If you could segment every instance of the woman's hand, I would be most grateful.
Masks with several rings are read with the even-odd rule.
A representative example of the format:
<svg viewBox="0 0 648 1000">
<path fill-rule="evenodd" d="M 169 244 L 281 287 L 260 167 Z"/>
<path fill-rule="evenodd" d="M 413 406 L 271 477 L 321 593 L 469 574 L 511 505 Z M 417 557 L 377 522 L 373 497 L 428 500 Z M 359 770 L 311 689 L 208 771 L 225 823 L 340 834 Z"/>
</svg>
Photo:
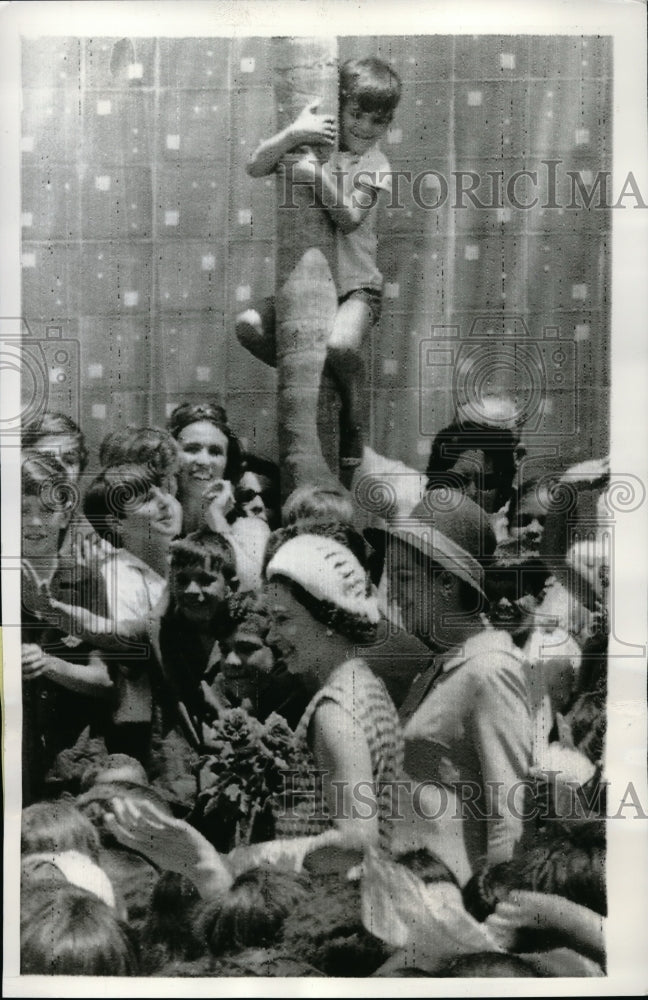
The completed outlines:
<svg viewBox="0 0 648 1000">
<path fill-rule="evenodd" d="M 234 495 L 231 481 L 222 479 L 210 483 L 203 496 L 204 519 L 210 530 L 221 533 L 229 531 L 227 516 L 234 507 Z"/>
<path fill-rule="evenodd" d="M 143 854 L 163 871 L 173 871 L 186 876 L 192 880 L 202 895 L 208 896 L 227 889 L 231 884 L 232 878 L 221 857 L 212 845 L 196 830 L 186 822 L 166 815 L 149 802 L 115 798 L 112 803 L 114 813 L 106 815 L 104 822 L 106 827 L 120 843 Z"/>
</svg>

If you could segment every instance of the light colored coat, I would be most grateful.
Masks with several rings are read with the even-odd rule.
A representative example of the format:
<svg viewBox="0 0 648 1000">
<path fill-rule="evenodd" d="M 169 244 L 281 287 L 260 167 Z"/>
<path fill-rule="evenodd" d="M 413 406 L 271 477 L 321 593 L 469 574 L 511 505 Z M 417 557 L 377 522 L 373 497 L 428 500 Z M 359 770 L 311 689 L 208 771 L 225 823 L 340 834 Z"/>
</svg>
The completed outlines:
<svg viewBox="0 0 648 1000">
<path fill-rule="evenodd" d="M 528 788 L 523 785 L 531 764 L 532 730 L 525 660 L 507 632 L 486 627 L 459 647 L 436 659 L 430 669 L 415 681 L 401 711 L 406 743 L 405 770 L 414 783 L 434 781 L 450 792 L 444 816 L 439 816 L 439 828 L 453 823 L 451 837 L 455 838 L 457 822 L 461 822 L 466 854 L 472 871 L 485 859 L 491 864 L 510 859 L 523 832 L 525 807 L 528 815 Z"/>
</svg>

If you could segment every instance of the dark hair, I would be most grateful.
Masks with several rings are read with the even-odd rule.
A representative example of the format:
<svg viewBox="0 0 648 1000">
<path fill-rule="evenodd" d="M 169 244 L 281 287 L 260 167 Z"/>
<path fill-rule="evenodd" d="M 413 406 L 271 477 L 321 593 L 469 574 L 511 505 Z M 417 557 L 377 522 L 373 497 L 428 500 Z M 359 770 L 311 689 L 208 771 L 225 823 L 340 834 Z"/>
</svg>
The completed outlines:
<svg viewBox="0 0 648 1000">
<path fill-rule="evenodd" d="M 518 646 L 523 646 L 537 623 L 532 612 L 521 604 L 522 599 L 529 596 L 539 600 L 550 573 L 544 562 L 536 555 L 520 553 L 517 545 L 508 540 L 500 543 L 485 573 L 484 589 L 489 602 L 488 618 L 493 627 L 508 630 Z"/>
<path fill-rule="evenodd" d="M 155 972 L 168 962 L 190 960 L 200 957 L 204 948 L 194 928 L 194 919 L 201 902 L 201 896 L 194 884 L 186 876 L 170 871 L 161 873 L 151 895 L 144 924 L 140 933 L 140 948 L 144 974 Z"/>
<path fill-rule="evenodd" d="M 69 481 L 64 466 L 54 455 L 33 451 L 24 452 L 21 468 L 21 493 L 23 497 L 37 497 L 47 510 L 74 511 L 80 499 L 77 486 Z"/>
<path fill-rule="evenodd" d="M 353 508 L 350 497 L 340 488 L 321 486 L 317 484 L 306 484 L 296 488 L 287 498 L 282 509 L 282 521 L 285 526 L 304 519 L 353 524 Z"/>
<path fill-rule="evenodd" d="M 229 425 L 225 409 L 219 404 L 209 402 L 201 403 L 185 402 L 176 407 L 169 418 L 168 427 L 171 434 L 177 440 L 182 430 L 195 422 L 206 421 L 211 423 L 224 433 L 228 441 L 227 458 L 223 478 L 235 484 L 240 477 L 242 466 L 242 454 L 239 440 Z"/>
<path fill-rule="evenodd" d="M 476 423 L 454 421 L 437 433 L 432 444 L 426 470 L 428 490 L 440 487 L 465 488 L 466 484 L 464 478 L 451 471 L 460 456 L 468 450 L 481 450 L 492 458 L 494 471 L 493 475 L 498 492 L 496 502 L 500 508 L 510 497 L 515 469 L 515 453 L 517 445 L 517 438 L 511 430 L 484 426 Z M 484 477 L 482 489 L 489 489 L 488 480 Z"/>
<path fill-rule="evenodd" d="M 22 432 L 21 442 L 23 448 L 35 447 L 42 438 L 48 436 L 69 436 L 74 437 L 81 471 L 85 469 L 89 457 L 83 433 L 77 424 L 65 414 L 58 412 L 46 412 L 43 416 L 27 425 Z"/>
<path fill-rule="evenodd" d="M 354 643 L 369 645 L 376 639 L 378 625 L 341 608 L 332 602 L 316 598 L 294 581 L 277 573 L 271 581 L 281 583 L 289 589 L 293 596 L 311 615 L 318 622 Z"/>
<path fill-rule="evenodd" d="M 348 60 L 340 67 L 339 90 L 341 105 L 350 100 L 356 100 L 362 112 L 376 112 L 390 119 L 400 100 L 402 88 L 401 80 L 396 72 L 385 62 L 375 57 Z"/>
<path fill-rule="evenodd" d="M 226 581 L 231 588 L 236 587 L 236 559 L 234 551 L 230 543 L 223 535 L 205 528 L 200 529 L 172 542 L 169 548 L 171 570 L 175 571 L 182 568 L 199 567 L 210 573 L 222 573 Z"/>
<path fill-rule="evenodd" d="M 516 486 L 511 495 L 508 516 L 509 526 L 514 526 L 518 516 L 519 507 L 525 498 L 534 495 L 547 515 L 556 506 L 560 507 L 562 503 L 560 474 L 556 472 L 552 474 L 547 473 L 522 480 Z M 547 501 L 541 501 L 541 492 L 547 492 Z"/>
<path fill-rule="evenodd" d="M 100 844 L 99 837 L 91 822 L 70 802 L 59 800 L 34 803 L 23 809 L 21 820 L 21 851 L 23 855 L 45 852 L 58 852 L 75 850 L 87 855 L 94 861 L 98 861 Z"/>
<path fill-rule="evenodd" d="M 69 885 L 42 884 L 23 894 L 21 913 L 21 974 L 121 976 L 134 975 L 138 972 L 135 952 L 128 928 L 117 918 L 113 910 L 93 894 Z"/>
<path fill-rule="evenodd" d="M 418 876 L 426 885 L 447 882 L 459 886 L 456 877 L 444 862 L 426 848 L 420 848 L 397 855 L 395 860 L 406 867 L 414 874 Z"/>
<path fill-rule="evenodd" d="M 90 485 L 84 499 L 84 514 L 100 537 L 105 538 L 118 548 L 123 544 L 119 522 L 131 512 L 139 508 L 147 499 L 152 488 L 156 485 L 150 470 L 142 465 L 130 464 L 107 467 L 99 473 Z"/>
<path fill-rule="evenodd" d="M 487 867 L 473 876 L 463 889 L 464 906 L 476 919 L 482 921 L 495 910 L 497 903 L 505 899 L 512 890 L 519 889 L 560 895 L 605 916 L 607 910 L 605 880 L 605 846 L 597 841 L 588 842 L 582 839 L 557 838 L 546 843 L 537 844 L 516 859 Z"/>
<path fill-rule="evenodd" d="M 266 481 L 267 485 L 262 485 L 260 494 L 266 507 L 269 519 L 268 523 L 271 530 L 279 526 L 279 520 L 281 516 L 280 479 L 280 470 L 276 463 L 253 454 L 247 452 L 243 457 L 242 469 L 239 478 L 242 479 L 245 473 L 249 472 Z M 242 505 L 252 500 L 255 494 L 244 487 L 238 487 L 235 491 L 235 500 L 240 510 Z"/>
<path fill-rule="evenodd" d="M 132 463 L 146 466 L 159 486 L 165 477 L 176 473 L 178 465 L 178 447 L 175 439 L 169 431 L 155 427 L 137 427 L 130 425 L 123 429 L 110 432 L 102 441 L 99 450 L 99 459 L 102 466 L 106 467 Z"/>
<path fill-rule="evenodd" d="M 269 632 L 272 622 L 272 614 L 269 602 L 262 592 L 247 591 L 240 593 L 233 594 L 229 602 L 229 614 L 233 632 L 244 623 L 254 624 L 259 635 L 263 638 Z"/>
<path fill-rule="evenodd" d="M 310 881 L 304 876 L 274 868 L 253 868 L 239 875 L 224 894 L 206 904 L 199 918 L 199 925 L 210 952 L 215 956 L 252 946 L 261 947 L 273 944 L 279 939 L 286 917 L 292 913 L 296 905 L 307 899 Z"/>
</svg>

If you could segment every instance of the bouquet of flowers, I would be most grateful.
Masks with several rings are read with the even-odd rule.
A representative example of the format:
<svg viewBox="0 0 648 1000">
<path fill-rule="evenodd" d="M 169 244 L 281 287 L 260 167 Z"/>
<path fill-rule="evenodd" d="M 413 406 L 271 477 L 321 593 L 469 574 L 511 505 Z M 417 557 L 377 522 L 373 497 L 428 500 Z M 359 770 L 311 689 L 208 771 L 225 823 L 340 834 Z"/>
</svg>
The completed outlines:
<svg viewBox="0 0 648 1000">
<path fill-rule="evenodd" d="M 296 772 L 304 774 L 309 767 L 307 755 L 299 748 L 292 731 L 283 717 L 273 712 L 263 724 L 241 707 L 223 711 L 206 734 L 205 745 L 209 753 L 201 757 L 198 767 L 197 824 L 220 850 L 228 850 L 236 846 L 272 839 L 275 832 L 275 813 L 283 800 L 286 786 Z"/>
</svg>

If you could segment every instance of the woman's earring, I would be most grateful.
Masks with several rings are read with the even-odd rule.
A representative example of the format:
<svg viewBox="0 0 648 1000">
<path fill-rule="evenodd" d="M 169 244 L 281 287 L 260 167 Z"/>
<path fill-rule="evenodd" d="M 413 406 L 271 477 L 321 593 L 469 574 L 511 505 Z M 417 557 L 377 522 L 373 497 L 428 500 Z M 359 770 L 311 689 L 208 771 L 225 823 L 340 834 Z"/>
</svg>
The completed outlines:
<svg viewBox="0 0 648 1000">
<path fill-rule="evenodd" d="M 329 628 L 326 629 L 326 636 L 328 637 L 332 637 L 333 635 L 333 629 L 329 627 Z"/>
</svg>

